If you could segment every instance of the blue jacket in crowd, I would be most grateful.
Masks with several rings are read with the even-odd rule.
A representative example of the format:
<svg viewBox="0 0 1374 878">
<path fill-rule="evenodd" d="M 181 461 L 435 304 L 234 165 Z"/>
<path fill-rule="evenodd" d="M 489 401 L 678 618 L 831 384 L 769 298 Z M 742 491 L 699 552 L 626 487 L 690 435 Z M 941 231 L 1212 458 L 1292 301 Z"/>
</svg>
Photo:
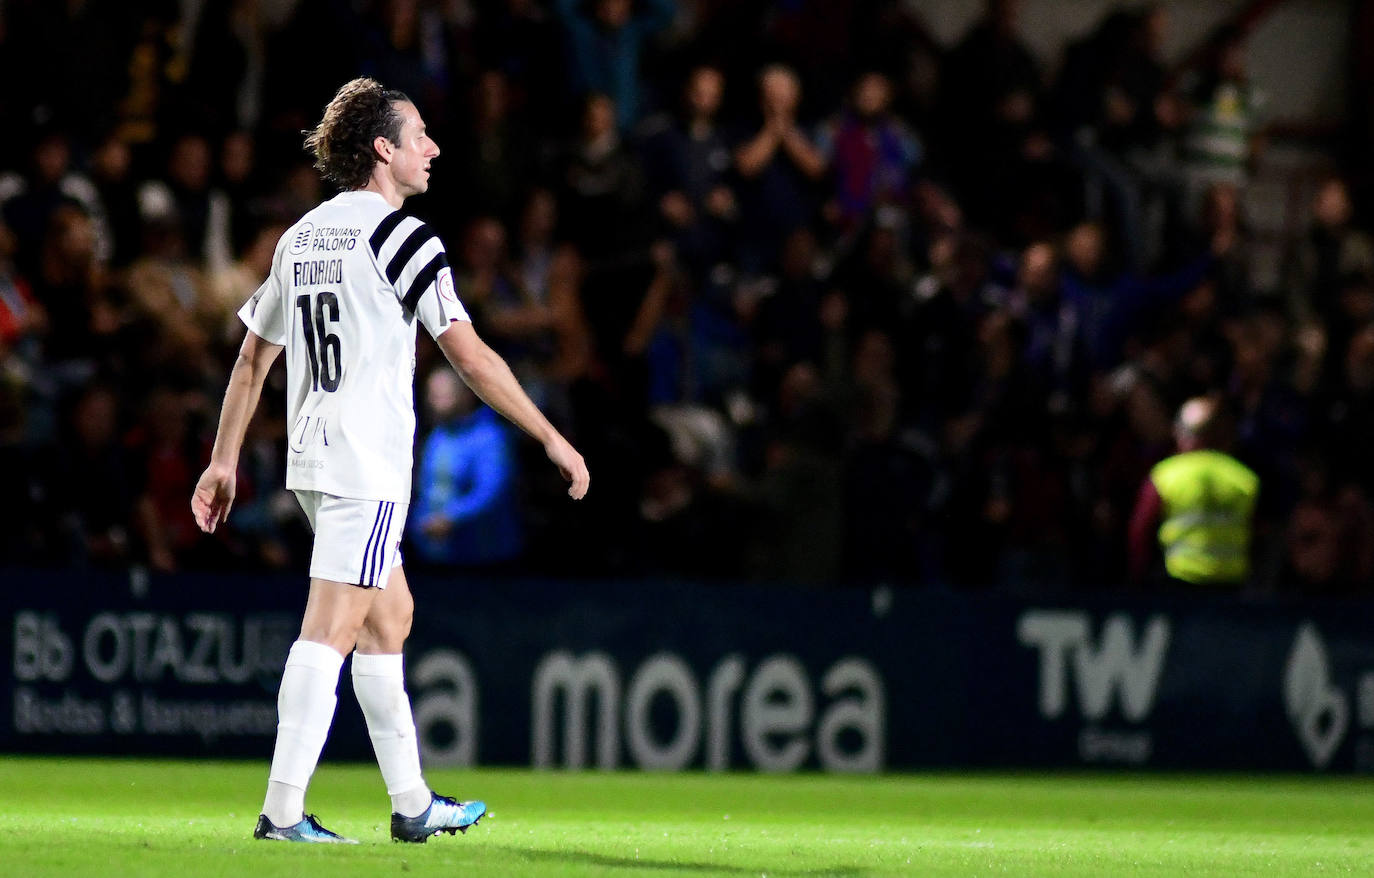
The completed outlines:
<svg viewBox="0 0 1374 878">
<path fill-rule="evenodd" d="M 421 559 L 429 563 L 481 566 L 511 560 L 519 554 L 524 543 L 516 493 L 514 457 L 510 435 L 495 413 L 483 405 L 470 415 L 436 426 L 423 443 L 418 468 L 418 493 L 408 519 L 411 542 Z M 438 514 L 453 524 L 447 535 L 437 539 L 426 534 L 422 525 Z"/>
</svg>

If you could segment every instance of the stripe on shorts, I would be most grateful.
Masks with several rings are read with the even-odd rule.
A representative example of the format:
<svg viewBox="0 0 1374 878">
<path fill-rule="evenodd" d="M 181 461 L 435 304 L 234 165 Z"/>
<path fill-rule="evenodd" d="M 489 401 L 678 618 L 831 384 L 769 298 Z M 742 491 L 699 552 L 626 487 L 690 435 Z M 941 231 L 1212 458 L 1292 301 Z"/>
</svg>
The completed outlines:
<svg viewBox="0 0 1374 878">
<path fill-rule="evenodd" d="M 360 569 L 359 581 L 361 585 L 366 585 L 367 572 L 369 568 L 369 561 L 372 550 L 377 537 L 377 531 L 383 517 L 383 512 L 384 502 L 379 502 L 378 508 L 371 534 L 365 546 L 363 560 Z"/>
<path fill-rule="evenodd" d="M 382 568 L 386 558 L 386 548 L 389 538 L 390 527 L 395 506 L 394 502 L 386 502 L 386 507 L 377 542 L 373 549 L 373 557 L 371 565 L 371 577 L 367 585 L 376 587 L 378 577 L 384 573 Z"/>
</svg>

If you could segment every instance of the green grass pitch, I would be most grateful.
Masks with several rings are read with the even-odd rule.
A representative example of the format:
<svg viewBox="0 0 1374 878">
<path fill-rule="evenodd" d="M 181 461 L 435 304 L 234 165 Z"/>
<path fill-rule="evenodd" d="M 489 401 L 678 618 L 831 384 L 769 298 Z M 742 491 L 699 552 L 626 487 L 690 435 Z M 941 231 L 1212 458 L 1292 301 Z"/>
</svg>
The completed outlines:
<svg viewBox="0 0 1374 878">
<path fill-rule="evenodd" d="M 1257 777 L 1114 774 L 926 774 L 861 777 L 534 772 L 523 770 L 430 771 L 429 780 L 441 792 L 489 801 L 490 815 L 464 836 L 437 836 L 424 845 L 393 845 L 388 836 L 388 802 L 373 766 L 324 764 L 317 774 L 307 806 L 331 829 L 361 840 L 358 846 L 309 846 L 252 841 L 267 765 L 253 763 L 0 757 L 0 874 L 17 878 L 219 876 L 348 878 L 352 876 L 781 876 L 990 875 L 1102 876 L 1245 876 L 1374 875 L 1374 781 L 1362 778 Z"/>
</svg>

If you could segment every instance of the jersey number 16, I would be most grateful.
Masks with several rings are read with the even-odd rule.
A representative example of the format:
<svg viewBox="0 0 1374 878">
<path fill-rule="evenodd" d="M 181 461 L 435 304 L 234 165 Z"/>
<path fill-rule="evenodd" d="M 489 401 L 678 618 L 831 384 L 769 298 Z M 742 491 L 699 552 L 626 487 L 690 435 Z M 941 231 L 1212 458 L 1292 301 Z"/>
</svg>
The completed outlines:
<svg viewBox="0 0 1374 878">
<path fill-rule="evenodd" d="M 336 391 L 339 387 L 342 365 L 340 340 L 338 335 L 328 332 L 329 324 L 338 323 L 340 315 L 338 299 L 333 291 L 321 291 L 316 295 L 312 315 L 311 294 L 301 294 L 296 297 L 296 303 L 301 315 L 301 323 L 311 374 L 312 390 Z M 332 350 L 332 365 L 330 354 Z"/>
</svg>

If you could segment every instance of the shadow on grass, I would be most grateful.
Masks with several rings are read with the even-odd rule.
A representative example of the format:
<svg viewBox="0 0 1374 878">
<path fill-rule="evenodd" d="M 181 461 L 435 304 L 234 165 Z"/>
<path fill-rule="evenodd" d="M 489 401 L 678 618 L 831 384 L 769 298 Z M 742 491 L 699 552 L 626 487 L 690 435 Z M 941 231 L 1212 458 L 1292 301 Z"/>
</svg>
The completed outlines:
<svg viewBox="0 0 1374 878">
<path fill-rule="evenodd" d="M 494 846 L 530 862 L 596 866 L 608 869 L 638 869 L 710 873 L 756 876 L 764 872 L 771 878 L 865 878 L 869 872 L 853 867 L 822 868 L 807 870 L 778 870 L 700 862 L 673 862 L 632 857 L 619 857 L 585 851 L 558 851 L 502 846 Z"/>
</svg>

